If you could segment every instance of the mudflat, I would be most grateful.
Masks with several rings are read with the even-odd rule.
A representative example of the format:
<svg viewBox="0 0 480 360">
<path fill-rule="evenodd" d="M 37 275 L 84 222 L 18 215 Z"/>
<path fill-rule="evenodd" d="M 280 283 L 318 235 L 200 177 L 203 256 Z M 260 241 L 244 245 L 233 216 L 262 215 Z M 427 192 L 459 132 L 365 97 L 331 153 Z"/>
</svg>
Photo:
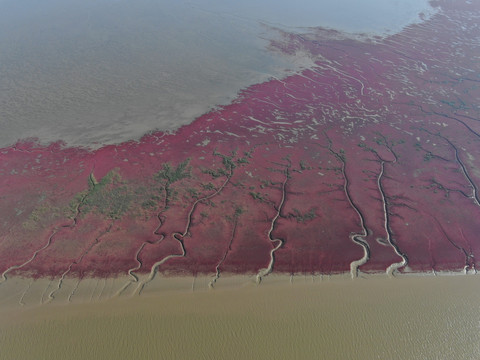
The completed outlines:
<svg viewBox="0 0 480 360">
<path fill-rule="evenodd" d="M 107 359 L 250 359 L 254 358 L 273 359 L 472 359 L 480 357 L 480 278 L 476 276 L 400 276 L 392 279 L 380 274 L 352 280 L 341 276 L 325 277 L 292 277 L 276 275 L 268 277 L 258 286 L 252 278 L 238 277 L 222 280 L 214 290 L 208 290 L 206 279 L 197 279 L 192 288 L 192 278 L 156 279 L 157 289 L 145 292 L 140 296 L 116 296 L 105 293 L 98 301 L 96 295 L 89 298 L 86 291 L 82 302 L 72 303 L 59 299 L 43 305 L 9 303 L 3 293 L 0 326 L 1 359 L 84 359 L 88 358 Z M 96 280 L 85 284 L 95 293 Z"/>
</svg>

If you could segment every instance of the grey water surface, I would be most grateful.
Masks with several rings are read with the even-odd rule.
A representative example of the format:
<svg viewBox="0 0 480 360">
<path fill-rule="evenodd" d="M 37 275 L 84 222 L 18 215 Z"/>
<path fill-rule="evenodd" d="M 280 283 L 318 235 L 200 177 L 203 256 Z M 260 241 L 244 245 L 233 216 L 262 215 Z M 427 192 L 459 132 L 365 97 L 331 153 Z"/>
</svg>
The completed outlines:
<svg viewBox="0 0 480 360">
<path fill-rule="evenodd" d="M 267 51 L 268 40 L 278 35 L 273 28 L 278 27 L 293 31 L 301 31 L 306 27 L 323 26 L 353 33 L 389 34 L 434 12 L 426 1 L 367 0 L 291 1 L 247 1 L 193 0 L 189 1 L 141 0 L 136 1 L 120 0 L 22 0 L 0 0 L 0 146 L 8 146 L 23 138 L 36 137 L 43 143 L 64 139 L 69 145 L 97 147 L 101 145 L 135 139 L 152 130 L 174 130 L 217 106 L 230 103 L 242 88 L 271 78 L 285 76 L 306 66 L 302 59 L 289 58 Z"/>
</svg>

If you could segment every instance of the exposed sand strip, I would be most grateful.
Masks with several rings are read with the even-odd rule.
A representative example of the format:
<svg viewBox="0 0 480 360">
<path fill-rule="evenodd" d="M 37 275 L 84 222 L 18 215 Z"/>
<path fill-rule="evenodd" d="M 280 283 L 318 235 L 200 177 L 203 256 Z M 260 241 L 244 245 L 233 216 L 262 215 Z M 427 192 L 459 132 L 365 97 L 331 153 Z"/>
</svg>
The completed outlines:
<svg viewBox="0 0 480 360">
<path fill-rule="evenodd" d="M 64 272 L 61 276 L 57 284 L 57 288 L 52 291 L 49 295 L 48 297 L 48 301 L 50 301 L 54 299 L 55 295 L 55 293 L 59 291 L 61 288 L 64 280 L 66 276 L 71 270 L 74 265 L 80 264 L 84 257 L 90 252 L 93 247 L 99 243 L 101 237 L 110 232 L 111 229 L 115 222 L 115 220 L 113 220 L 104 232 L 103 232 L 97 237 L 95 239 L 89 247 L 82 254 L 78 259 L 74 260 Z"/>
<path fill-rule="evenodd" d="M 76 291 L 78 288 L 81 281 L 79 278 L 77 282 L 76 283 L 76 284 L 69 295 L 67 299 L 68 302 L 70 303 L 72 301 L 72 297 L 74 296 Z"/>
<path fill-rule="evenodd" d="M 235 235 L 238 222 L 238 217 L 235 213 L 234 218 L 234 222 L 232 231 L 230 239 L 226 250 L 222 258 L 216 266 L 215 271 L 216 269 L 216 274 L 214 278 L 209 282 L 209 288 L 213 289 L 216 282 L 220 277 L 220 266 L 222 265 L 226 258 L 231 248 Z"/>
<path fill-rule="evenodd" d="M 22 268 L 32 262 L 40 252 L 46 249 L 50 246 L 53 237 L 60 229 L 56 228 L 49 237 L 45 245 L 39 249 L 35 251 L 29 259 L 23 263 L 18 265 L 14 265 L 10 267 L 1 274 L 0 283 L 1 284 L 6 281 L 7 281 L 7 277 L 6 275 L 10 272 L 14 270 Z"/>
<path fill-rule="evenodd" d="M 78 203 L 75 208 L 75 214 L 72 224 L 68 225 L 64 225 L 58 228 L 55 228 L 49 237 L 45 245 L 33 253 L 30 259 L 23 263 L 19 265 L 14 265 L 10 267 L 1 274 L 0 283 L 1 284 L 7 280 L 7 274 L 11 271 L 16 270 L 22 268 L 32 262 L 37 256 L 41 252 L 47 249 L 51 245 L 53 237 L 61 230 L 65 228 L 71 228 L 75 227 L 77 223 L 77 219 L 80 212 L 80 206 L 84 203 L 85 199 L 88 195 L 88 193 L 83 196 Z M 95 166 L 94 164 L 89 177 L 94 179 L 93 174 Z M 43 304 L 43 295 L 41 301 Z M 50 298 L 51 293 L 48 297 Z"/>
<path fill-rule="evenodd" d="M 352 76 L 347 74 L 333 66 L 326 64 L 327 63 L 322 63 L 322 65 L 317 65 L 317 68 L 321 69 L 322 66 L 325 66 L 338 74 L 339 74 L 347 78 L 349 78 L 359 83 L 361 87 L 360 89 L 360 93 L 363 97 L 364 95 L 364 90 L 365 86 L 363 82 L 355 77 Z M 315 69 L 315 67 L 314 66 L 311 70 L 317 73 L 318 73 Z"/>
<path fill-rule="evenodd" d="M 100 290 L 99 294 L 97 298 L 97 300 L 98 302 L 101 298 L 105 289 L 106 283 L 106 278 L 103 279 L 103 284 L 101 288 L 101 292 Z"/>
<path fill-rule="evenodd" d="M 48 289 L 49 289 L 50 286 L 52 282 L 52 281 L 51 279 L 45 288 L 41 296 L 40 300 L 40 304 L 44 304 L 44 299 Z"/>
<path fill-rule="evenodd" d="M 25 305 L 24 300 L 24 298 L 27 293 L 31 287 L 34 281 L 33 279 L 28 285 L 25 290 L 24 290 L 20 299 L 19 300 L 19 305 L 23 306 Z"/>
<path fill-rule="evenodd" d="M 177 234 L 172 234 L 172 238 L 175 240 L 179 242 L 181 249 L 181 253 L 179 254 L 171 254 L 158 261 L 153 264 L 150 272 L 146 280 L 139 282 L 139 283 L 133 295 L 138 294 L 136 295 L 141 295 L 142 292 L 145 286 L 154 279 L 155 276 L 159 266 L 166 262 L 167 261 L 172 258 L 180 257 L 184 257 L 186 253 L 185 247 L 184 244 L 183 239 L 178 239 L 178 238 L 174 236 Z"/>
<path fill-rule="evenodd" d="M 472 189 L 472 193 L 471 197 L 476 205 L 480 207 L 480 201 L 478 193 L 478 189 L 472 178 L 470 176 L 464 164 L 460 158 L 458 154 L 458 150 L 451 141 L 447 138 L 442 136 L 453 148 L 455 152 L 455 157 L 457 162 L 460 166 L 462 170 L 462 172 Z"/>
<path fill-rule="evenodd" d="M 360 219 L 360 223 L 362 228 L 362 233 L 350 233 L 350 240 L 358 245 L 362 246 L 364 253 L 363 257 L 357 260 L 352 261 L 350 265 L 350 272 L 352 279 L 358 277 L 358 268 L 368 262 L 370 258 L 370 248 L 368 242 L 364 239 L 368 235 L 368 231 L 365 224 L 365 220 L 363 215 L 358 207 L 354 203 L 349 190 L 349 181 L 345 171 L 346 165 L 345 157 L 339 154 L 332 149 L 332 144 L 330 139 L 324 131 L 325 138 L 326 137 L 329 144 L 328 147 L 329 151 L 342 163 L 342 173 L 344 180 L 344 192 L 350 205 L 355 211 Z"/>
<path fill-rule="evenodd" d="M 458 250 L 463 254 L 465 258 L 464 273 L 464 274 L 468 274 L 468 269 L 473 265 L 470 264 L 471 256 L 463 247 L 459 245 L 454 241 L 451 238 L 446 232 L 444 228 L 441 223 L 440 223 L 436 217 L 430 215 L 435 221 L 443 234 L 450 244 Z"/>
<path fill-rule="evenodd" d="M 185 257 L 186 251 L 183 239 L 189 232 L 190 227 L 193 214 L 196 208 L 199 203 L 212 198 L 220 193 L 223 189 L 229 182 L 233 174 L 233 168 L 231 164 L 229 164 L 229 173 L 226 179 L 222 185 L 214 192 L 202 198 L 197 199 L 192 205 L 190 210 L 187 216 L 187 220 L 186 224 L 185 229 L 182 234 L 177 232 L 172 234 L 172 238 L 179 242 L 181 249 L 181 254 L 172 254 L 167 256 L 153 264 L 151 268 L 150 272 L 146 280 L 140 282 L 134 294 L 140 295 L 146 285 L 153 280 L 158 269 L 158 267 L 167 261 L 172 258 L 181 257 Z"/>
<path fill-rule="evenodd" d="M 463 239 L 469 246 L 469 253 L 468 251 L 469 260 L 471 260 L 471 265 L 470 267 L 474 274 L 477 274 L 477 270 L 475 266 L 475 262 L 474 259 L 475 257 L 472 251 L 471 246 L 471 242 L 468 240 L 466 238 L 464 234 L 463 229 L 460 228 L 458 224 L 457 223 L 457 227 L 461 234 Z M 466 272 L 468 273 L 468 268 Z"/>
<path fill-rule="evenodd" d="M 402 258 L 401 262 L 391 264 L 386 270 L 387 275 L 392 276 L 394 275 L 394 272 L 401 268 L 407 266 L 408 262 L 407 256 L 401 252 L 396 243 L 393 241 L 391 231 L 390 229 L 389 216 L 386 197 L 382 184 L 382 178 L 384 174 L 384 169 L 385 161 L 383 160 L 376 154 L 380 161 L 381 166 L 381 170 L 378 176 L 377 181 L 378 188 L 382 198 L 382 202 L 384 214 L 384 226 L 386 231 L 387 241 L 394 250 L 397 255 Z"/>
<path fill-rule="evenodd" d="M 270 274 L 273 270 L 275 259 L 275 253 L 283 244 L 285 240 L 277 238 L 273 239 L 272 234 L 275 224 L 281 213 L 286 197 L 286 185 L 288 180 L 290 176 L 289 171 L 291 164 L 287 164 L 285 172 L 285 178 L 282 184 L 282 197 L 278 207 L 277 212 L 273 219 L 272 219 L 270 228 L 268 232 L 268 238 L 271 243 L 276 243 L 275 247 L 271 249 L 270 254 L 270 261 L 268 267 L 263 269 L 260 269 L 256 276 L 256 283 L 259 284 L 262 280 L 262 278 Z"/>
<path fill-rule="evenodd" d="M 89 302 L 93 302 L 93 298 L 97 288 L 100 280 L 98 278 L 95 283 L 95 286 L 92 291 L 90 297 Z"/>
<path fill-rule="evenodd" d="M 139 254 L 143 249 L 146 244 L 150 242 L 146 241 L 142 243 L 142 244 L 137 250 L 135 254 L 135 260 L 138 264 L 134 268 L 130 268 L 127 272 L 130 278 L 123 286 L 114 296 L 118 296 L 122 294 L 131 284 L 139 281 L 139 280 L 138 276 L 133 272 L 138 270 L 141 268 L 142 264 L 139 258 Z M 158 242 L 162 240 L 163 240 L 163 235 L 158 241 Z"/>
</svg>

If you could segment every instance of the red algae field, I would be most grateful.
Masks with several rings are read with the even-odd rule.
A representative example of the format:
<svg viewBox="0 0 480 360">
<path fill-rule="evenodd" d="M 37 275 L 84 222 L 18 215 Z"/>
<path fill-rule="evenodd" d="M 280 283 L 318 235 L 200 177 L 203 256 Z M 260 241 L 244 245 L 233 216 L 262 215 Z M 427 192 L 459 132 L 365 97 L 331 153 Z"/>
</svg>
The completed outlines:
<svg viewBox="0 0 480 360">
<path fill-rule="evenodd" d="M 234 102 L 206 114 L 173 133 L 155 132 L 133 141 L 92 150 L 70 147 L 61 142 L 45 146 L 28 139 L 0 150 L 0 284 L 15 276 L 55 279 L 52 299 L 66 278 L 129 276 L 121 292 L 130 286 L 139 292 L 159 273 L 167 275 L 210 275 L 212 288 L 223 273 L 255 275 L 258 282 L 271 273 L 301 274 L 370 273 L 397 273 L 451 271 L 475 274 L 480 265 L 480 25 L 480 6 L 466 1 L 435 1 L 438 12 L 429 19 L 390 36 L 352 39 L 332 30 L 316 28 L 300 34 L 284 33 L 269 45 L 272 51 L 288 54 L 306 54 L 315 65 L 283 79 L 275 79 L 246 88 Z"/>
</svg>

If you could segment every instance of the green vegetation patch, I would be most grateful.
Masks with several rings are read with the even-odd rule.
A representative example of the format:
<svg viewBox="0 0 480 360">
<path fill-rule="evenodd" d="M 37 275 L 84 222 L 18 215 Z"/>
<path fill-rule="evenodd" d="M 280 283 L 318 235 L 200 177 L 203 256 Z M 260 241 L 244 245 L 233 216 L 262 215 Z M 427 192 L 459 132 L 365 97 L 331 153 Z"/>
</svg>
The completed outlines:
<svg viewBox="0 0 480 360">
<path fill-rule="evenodd" d="M 225 176 L 229 175 L 228 174 L 224 168 L 221 168 L 217 169 L 205 169 L 201 170 L 202 172 L 202 173 L 211 175 L 213 179 L 220 177 Z"/>
<path fill-rule="evenodd" d="M 191 177 L 191 166 L 189 166 L 190 159 L 186 159 L 186 160 L 177 165 L 175 168 L 168 163 L 163 164 L 162 169 L 154 175 L 154 180 L 163 184 L 165 190 L 166 198 L 165 203 L 167 209 L 171 200 L 177 198 L 178 192 L 174 190 L 172 190 L 170 186 L 174 183 L 180 180 Z"/>
<path fill-rule="evenodd" d="M 111 219 L 117 219 L 122 217 L 125 212 L 129 209 L 131 202 L 135 196 L 133 192 L 121 177 L 116 170 L 112 170 L 103 177 L 100 181 L 97 181 L 92 174 L 89 178 L 88 185 L 88 193 L 83 196 L 83 200 L 81 204 L 81 213 L 84 214 L 91 212 L 99 213 Z"/>
<path fill-rule="evenodd" d="M 32 211 L 27 219 L 22 223 L 22 227 L 27 230 L 33 230 L 37 228 L 41 224 L 48 223 L 54 219 L 60 216 L 64 212 L 60 208 L 47 203 L 46 203 L 37 207 Z"/>
<path fill-rule="evenodd" d="M 191 166 L 188 165 L 190 160 L 191 159 L 187 159 L 179 164 L 174 169 L 169 163 L 165 163 L 160 171 L 154 175 L 154 179 L 158 181 L 166 181 L 168 185 L 175 182 L 185 178 L 189 178 L 191 173 Z"/>
<path fill-rule="evenodd" d="M 294 218 L 295 218 L 298 223 L 304 223 L 312 220 L 317 216 L 316 212 L 316 208 L 312 208 L 306 212 L 303 213 L 299 210 L 295 208 L 293 209 L 294 213 L 294 214 L 290 215 Z"/>
<path fill-rule="evenodd" d="M 302 171 L 307 170 L 311 170 L 312 168 L 313 167 L 309 165 L 306 161 L 302 160 L 300 160 L 299 164 L 300 168 Z"/>
<path fill-rule="evenodd" d="M 225 215 L 225 217 L 227 220 L 232 222 L 237 220 L 245 211 L 241 206 L 235 205 L 234 207 L 234 211 L 233 216 L 229 215 Z"/>
<path fill-rule="evenodd" d="M 254 191 L 248 193 L 252 196 L 253 199 L 261 201 L 265 201 L 266 199 L 266 195 L 264 194 L 259 193 L 261 192 L 252 192 Z"/>
<path fill-rule="evenodd" d="M 236 151 L 232 151 L 232 155 L 231 156 L 225 155 L 220 153 L 215 150 L 213 154 L 214 156 L 218 156 L 222 158 L 222 162 L 225 168 L 231 171 L 236 168 L 236 165 L 234 160 L 233 160 L 236 155 Z M 241 158 L 245 160 L 245 161 L 241 160 L 243 161 L 241 162 L 248 162 L 246 158 Z"/>
</svg>

